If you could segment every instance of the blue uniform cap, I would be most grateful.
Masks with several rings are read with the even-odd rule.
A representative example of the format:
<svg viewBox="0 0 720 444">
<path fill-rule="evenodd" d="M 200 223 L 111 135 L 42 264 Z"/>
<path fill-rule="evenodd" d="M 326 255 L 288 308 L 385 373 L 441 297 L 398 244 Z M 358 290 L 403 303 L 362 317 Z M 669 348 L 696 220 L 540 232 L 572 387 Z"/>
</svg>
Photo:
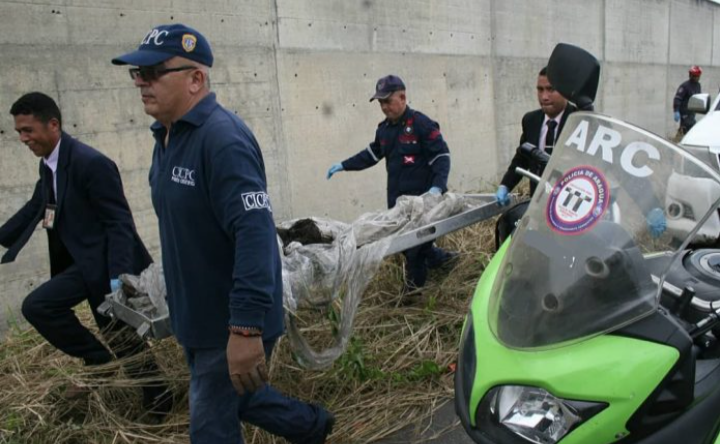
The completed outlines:
<svg viewBox="0 0 720 444">
<path fill-rule="evenodd" d="M 371 103 L 374 99 L 384 99 L 388 98 L 391 94 L 397 91 L 405 90 L 405 86 L 402 80 L 398 77 L 394 75 L 388 75 L 378 80 L 376 87 L 376 91 L 374 95 L 370 98 Z"/>
<path fill-rule="evenodd" d="M 182 57 L 199 63 L 206 66 L 211 67 L 213 62 L 213 55 L 209 44 L 203 35 L 191 28 L 181 24 L 157 26 L 146 34 L 137 50 L 112 59 L 112 63 L 116 65 L 150 66 L 156 65 L 176 56 Z"/>
</svg>

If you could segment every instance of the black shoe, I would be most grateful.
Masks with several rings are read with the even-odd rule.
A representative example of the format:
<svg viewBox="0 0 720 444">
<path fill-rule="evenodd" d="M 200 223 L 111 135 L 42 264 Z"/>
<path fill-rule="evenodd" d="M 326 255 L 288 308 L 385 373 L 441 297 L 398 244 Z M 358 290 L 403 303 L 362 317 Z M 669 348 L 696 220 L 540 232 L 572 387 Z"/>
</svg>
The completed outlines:
<svg viewBox="0 0 720 444">
<path fill-rule="evenodd" d="M 167 388 L 169 387 L 163 385 L 161 386 L 147 386 L 143 387 L 143 408 L 145 412 L 145 416 L 153 422 L 158 423 L 162 422 L 172 409 L 174 401 L 172 392 Z"/>
<path fill-rule="evenodd" d="M 403 286 L 400 295 L 401 297 L 398 304 L 400 306 L 404 306 L 413 305 L 422 295 L 422 288 L 406 282 Z"/>
<path fill-rule="evenodd" d="M 443 271 L 448 272 L 454 268 L 457 264 L 459 262 L 460 254 L 456 252 L 448 251 L 443 259 L 443 260 L 438 263 L 428 264 L 428 268 L 433 269 L 438 269 Z"/>
<path fill-rule="evenodd" d="M 326 441 L 328 436 L 332 433 L 336 420 L 335 416 L 330 412 L 326 411 L 327 416 L 322 441 L 318 444 L 324 444 Z"/>
</svg>

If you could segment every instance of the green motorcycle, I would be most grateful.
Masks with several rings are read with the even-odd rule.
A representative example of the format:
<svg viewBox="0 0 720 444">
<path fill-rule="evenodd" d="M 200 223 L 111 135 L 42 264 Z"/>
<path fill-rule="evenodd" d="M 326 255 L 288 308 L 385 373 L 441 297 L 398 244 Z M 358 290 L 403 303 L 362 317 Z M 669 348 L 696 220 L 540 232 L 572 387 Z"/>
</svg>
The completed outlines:
<svg viewBox="0 0 720 444">
<path fill-rule="evenodd" d="M 687 250 L 687 246 L 703 222 L 720 207 L 719 199 L 706 215 L 695 214 L 696 227 L 685 239 L 667 231 L 654 238 L 647 228 L 648 214 L 661 208 L 664 217 L 673 218 L 670 206 L 683 204 L 667 195 L 668 185 L 689 176 L 720 184 L 718 173 L 676 145 L 631 124 L 589 111 L 578 111 L 569 118 L 527 210 L 513 234 L 502 245 L 478 283 L 463 330 L 455 379 L 455 409 L 471 439 L 481 444 L 604 444 L 608 443 L 677 444 L 720 443 L 720 250 Z M 598 61 L 581 49 L 561 44 L 554 50 L 547 72 L 554 87 L 582 109 L 591 110 L 599 78 Z"/>
</svg>

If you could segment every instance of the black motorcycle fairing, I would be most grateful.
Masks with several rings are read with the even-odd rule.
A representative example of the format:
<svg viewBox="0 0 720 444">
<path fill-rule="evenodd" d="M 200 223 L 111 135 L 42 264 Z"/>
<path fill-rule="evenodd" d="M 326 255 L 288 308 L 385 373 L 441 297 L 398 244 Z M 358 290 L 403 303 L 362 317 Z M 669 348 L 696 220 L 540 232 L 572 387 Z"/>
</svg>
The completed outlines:
<svg viewBox="0 0 720 444">
<path fill-rule="evenodd" d="M 661 308 L 651 315 L 612 333 L 614 335 L 628 337 L 665 345 L 675 348 L 679 353 L 679 359 L 654 391 L 631 417 L 626 425 L 631 434 L 629 438 L 620 442 L 629 444 L 651 434 L 677 418 L 693 402 L 695 387 L 695 365 L 696 355 L 693 351 L 693 341 L 681 324 L 671 315 Z"/>
<path fill-rule="evenodd" d="M 692 408 L 683 413 L 670 422 L 650 435 L 644 437 L 631 435 L 615 444 L 676 444 L 680 443 L 693 444 L 713 444 L 720 433 L 720 418 L 718 414 L 720 410 L 720 386 L 715 386 L 714 391 L 703 399 L 694 404 Z"/>
</svg>

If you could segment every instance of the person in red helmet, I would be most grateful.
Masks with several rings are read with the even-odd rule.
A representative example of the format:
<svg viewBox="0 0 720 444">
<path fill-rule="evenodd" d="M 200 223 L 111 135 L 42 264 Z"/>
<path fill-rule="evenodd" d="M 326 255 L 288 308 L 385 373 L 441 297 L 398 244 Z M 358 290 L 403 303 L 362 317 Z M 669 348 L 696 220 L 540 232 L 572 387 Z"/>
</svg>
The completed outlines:
<svg viewBox="0 0 720 444">
<path fill-rule="evenodd" d="M 673 104 L 674 116 L 674 120 L 680 124 L 679 131 L 685 135 L 696 122 L 695 117 L 695 113 L 689 112 L 687 108 L 689 99 L 692 95 L 701 93 L 702 88 L 699 81 L 702 73 L 702 69 L 696 65 L 689 68 L 689 79 L 680 85 L 674 97 Z"/>
</svg>

